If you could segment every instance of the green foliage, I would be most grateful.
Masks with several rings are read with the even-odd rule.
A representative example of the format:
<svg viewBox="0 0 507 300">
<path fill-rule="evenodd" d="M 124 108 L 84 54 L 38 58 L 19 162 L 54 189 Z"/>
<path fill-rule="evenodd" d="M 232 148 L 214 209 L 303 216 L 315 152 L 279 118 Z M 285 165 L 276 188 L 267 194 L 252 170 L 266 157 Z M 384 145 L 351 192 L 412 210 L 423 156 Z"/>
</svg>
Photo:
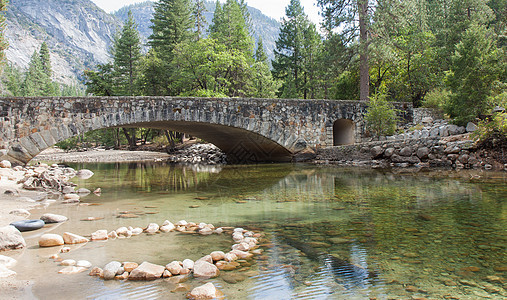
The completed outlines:
<svg viewBox="0 0 507 300">
<path fill-rule="evenodd" d="M 139 66 L 141 58 L 141 46 L 139 34 L 137 30 L 137 25 L 134 20 L 131 12 L 129 11 L 127 20 L 119 36 L 115 38 L 112 50 L 114 61 L 113 65 L 114 73 L 114 82 L 116 90 L 115 94 L 120 95 L 126 95 L 133 96 L 139 94 L 138 82 L 139 78 Z"/>
<path fill-rule="evenodd" d="M 58 85 L 51 80 L 51 74 L 47 72 L 51 70 L 48 51 L 42 54 L 35 50 L 30 61 L 28 71 L 26 72 L 24 80 L 21 86 L 21 94 L 24 96 L 57 96 L 59 93 Z M 47 46 L 44 47 L 45 43 L 43 43 L 42 49 L 47 50 Z"/>
<path fill-rule="evenodd" d="M 452 58 L 451 70 L 448 74 L 447 78 L 452 94 L 446 106 L 446 112 L 459 124 L 464 124 L 469 121 L 473 120 L 481 114 L 485 114 L 490 106 L 488 99 L 495 81 L 498 80 L 503 69 L 500 60 L 500 53 L 489 31 L 485 26 L 474 23 L 463 33 L 462 39 L 456 46 L 456 50 Z"/>
<path fill-rule="evenodd" d="M 473 134 L 474 139 L 479 143 L 488 143 L 494 147 L 504 142 L 504 146 L 507 146 L 507 112 L 497 113 L 492 116 L 491 119 L 479 122 L 477 130 Z"/>
<path fill-rule="evenodd" d="M 276 42 L 275 59 L 272 64 L 273 66 L 273 77 L 282 81 L 282 85 L 278 93 L 281 98 L 306 98 L 314 96 L 315 81 L 317 77 L 315 73 L 316 55 L 320 42 L 320 37 L 317 32 L 315 25 L 310 22 L 307 16 L 304 12 L 299 0 L 291 0 L 286 9 L 286 16 L 282 21 L 279 38 Z"/>
<path fill-rule="evenodd" d="M 5 51 L 8 47 L 8 43 L 5 38 L 4 34 L 5 34 L 6 23 L 6 19 L 4 13 L 7 10 L 8 0 L 0 0 L 0 62 L 3 62 L 5 58 Z"/>
<path fill-rule="evenodd" d="M 422 104 L 422 107 L 438 109 L 440 111 L 444 111 L 445 105 L 451 95 L 451 93 L 449 90 L 440 88 L 436 88 L 428 92 Z"/>
<path fill-rule="evenodd" d="M 87 87 L 86 90 L 87 94 L 91 94 L 97 96 L 116 96 L 115 87 L 113 81 L 114 76 L 113 73 L 113 66 L 112 62 L 107 64 L 99 65 L 97 67 L 98 71 L 86 70 L 84 72 L 85 82 L 84 82 Z"/>
<path fill-rule="evenodd" d="M 337 80 L 335 86 L 331 89 L 335 99 L 344 100 L 352 100 L 359 99 L 359 72 L 344 71 L 344 72 L 340 74 Z"/>
<path fill-rule="evenodd" d="M 370 132 L 377 136 L 387 135 L 391 135 L 395 133 L 396 128 L 397 118 L 396 111 L 390 102 L 388 102 L 387 97 L 385 93 L 378 92 L 371 97 L 368 109 L 365 115 L 365 119 Z"/>
</svg>

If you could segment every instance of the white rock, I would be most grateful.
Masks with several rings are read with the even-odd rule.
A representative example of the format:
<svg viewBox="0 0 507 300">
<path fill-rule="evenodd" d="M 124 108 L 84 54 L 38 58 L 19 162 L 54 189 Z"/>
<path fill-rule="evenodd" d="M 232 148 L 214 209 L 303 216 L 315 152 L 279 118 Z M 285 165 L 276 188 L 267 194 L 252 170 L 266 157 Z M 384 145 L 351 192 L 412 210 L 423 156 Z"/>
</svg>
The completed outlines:
<svg viewBox="0 0 507 300">
<path fill-rule="evenodd" d="M 57 234 L 44 234 L 39 238 L 39 242 L 38 243 L 40 247 L 50 247 L 64 245 L 64 242 L 63 237 Z"/>
<path fill-rule="evenodd" d="M 165 269 L 165 267 L 147 262 L 143 262 L 139 267 L 135 269 L 131 272 L 129 276 L 129 280 L 152 280 L 156 279 L 161 278 L 163 273 Z"/>
<path fill-rule="evenodd" d="M 113 280 L 116 275 L 118 271 L 121 267 L 122 266 L 120 262 L 116 261 L 112 261 L 105 266 L 103 270 L 103 276 L 105 280 Z"/>
<path fill-rule="evenodd" d="M 76 261 L 72 259 L 65 259 L 67 260 L 63 260 L 60 264 L 63 266 L 74 266 L 76 265 Z"/>
<path fill-rule="evenodd" d="M 225 253 L 222 251 L 215 251 L 210 254 L 210 257 L 211 255 L 213 261 L 219 261 L 224 259 L 225 257 Z"/>
<path fill-rule="evenodd" d="M 237 255 L 235 255 L 235 254 L 230 252 L 225 254 L 224 259 L 225 260 L 229 262 L 234 261 L 238 259 Z"/>
<path fill-rule="evenodd" d="M 67 267 L 62 269 L 57 273 L 62 274 L 67 274 L 67 275 L 80 273 L 86 271 L 87 269 L 82 267 L 70 266 Z"/>
<path fill-rule="evenodd" d="M 135 228 L 131 230 L 133 236 L 134 235 L 138 235 L 142 233 L 143 231 L 143 229 L 138 227 L 136 228 Z"/>
<path fill-rule="evenodd" d="M 244 242 L 241 242 L 243 243 L 233 245 L 232 248 L 234 250 L 244 251 L 248 251 L 250 248 L 249 244 Z"/>
<path fill-rule="evenodd" d="M 65 244 L 74 244 L 85 243 L 89 241 L 87 238 L 81 236 L 68 232 L 64 232 L 63 235 L 63 237 Z"/>
<path fill-rule="evenodd" d="M 46 223 L 59 223 L 64 222 L 68 220 L 68 218 L 62 215 L 60 215 L 49 213 L 45 213 L 47 214 L 43 214 L 40 218 L 42 220 Z"/>
<path fill-rule="evenodd" d="M 132 231 L 130 230 L 126 227 L 121 227 L 117 229 L 116 232 L 119 238 L 130 238 L 132 235 Z"/>
<path fill-rule="evenodd" d="M 160 231 L 165 232 L 169 232 L 175 229 L 175 225 L 169 221 L 167 220 L 166 220 L 159 229 Z"/>
<path fill-rule="evenodd" d="M 86 195 L 91 193 L 92 192 L 88 189 L 84 188 L 79 188 L 76 192 L 77 194 L 81 194 Z"/>
<path fill-rule="evenodd" d="M 205 227 L 199 230 L 199 234 L 204 235 L 210 235 L 214 232 L 213 231 L 211 228 Z"/>
<path fill-rule="evenodd" d="M 195 262 L 193 271 L 194 277 L 196 277 L 213 278 L 218 276 L 220 272 L 218 268 L 213 264 L 203 260 L 199 260 Z"/>
<path fill-rule="evenodd" d="M 91 234 L 91 240 L 107 240 L 108 238 L 108 234 L 107 230 L 97 230 L 97 231 Z"/>
<path fill-rule="evenodd" d="M 472 132 L 476 131 L 478 127 L 477 126 L 477 125 L 471 122 L 469 122 L 468 124 L 467 122 L 466 131 L 467 132 Z"/>
<path fill-rule="evenodd" d="M 158 224 L 154 223 L 150 223 L 146 229 L 145 228 L 144 232 L 149 233 L 156 233 L 159 229 L 160 228 Z"/>
<path fill-rule="evenodd" d="M 182 265 L 183 263 L 183 268 L 186 269 L 193 269 L 194 265 L 194 261 L 189 259 L 185 259 L 184 261 L 183 259 Z"/>
<path fill-rule="evenodd" d="M 0 255 L 0 265 L 2 265 L 6 267 L 7 268 L 11 268 L 15 266 L 17 262 L 14 258 L 8 257 L 9 256 Z"/>
<path fill-rule="evenodd" d="M 15 274 L 17 273 L 9 269 L 5 266 L 4 265 L 0 265 L 0 278 L 4 278 L 17 275 Z"/>
<path fill-rule="evenodd" d="M 11 162 L 6 160 L 2 160 L 1 162 L 0 160 L 0 168 L 11 168 L 12 166 Z"/>
<path fill-rule="evenodd" d="M 108 238 L 113 239 L 119 238 L 118 237 L 118 233 L 117 235 L 116 231 L 112 231 L 108 233 Z"/>
<path fill-rule="evenodd" d="M 64 188 L 63 186 L 62 193 L 65 194 L 74 194 L 75 192 L 75 188 L 72 186 L 65 186 Z"/>
<path fill-rule="evenodd" d="M 193 299 L 205 300 L 210 299 L 214 299 L 219 298 L 223 296 L 223 293 L 216 288 L 213 283 L 210 282 L 195 288 L 187 295 L 188 298 Z"/>
<path fill-rule="evenodd" d="M 10 214 L 26 218 L 30 216 L 31 215 L 29 211 L 25 209 L 16 209 L 9 212 L 9 214 Z"/>
<path fill-rule="evenodd" d="M 182 268 L 182 267 L 179 261 L 173 261 L 165 266 L 166 269 L 171 272 L 172 275 L 178 275 L 180 272 Z"/>
<path fill-rule="evenodd" d="M 76 262 L 76 267 L 89 268 L 93 265 L 88 261 L 86 260 L 80 260 Z"/>
<path fill-rule="evenodd" d="M 181 220 L 179 221 L 174 225 L 179 226 L 184 226 L 188 225 L 188 222 L 184 220 Z"/>
<path fill-rule="evenodd" d="M 83 179 L 87 179 L 91 178 L 94 174 L 92 171 L 85 169 L 81 169 L 83 170 L 79 170 L 76 174 L 77 177 Z"/>
</svg>

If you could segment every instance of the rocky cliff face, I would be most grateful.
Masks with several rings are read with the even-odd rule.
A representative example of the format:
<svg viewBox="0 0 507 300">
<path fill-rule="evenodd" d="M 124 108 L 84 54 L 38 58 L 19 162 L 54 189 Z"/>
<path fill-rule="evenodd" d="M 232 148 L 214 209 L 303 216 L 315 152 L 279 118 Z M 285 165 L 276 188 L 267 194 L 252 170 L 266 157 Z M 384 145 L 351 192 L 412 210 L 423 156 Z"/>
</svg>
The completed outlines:
<svg viewBox="0 0 507 300">
<path fill-rule="evenodd" d="M 94 67 L 99 63 L 106 63 L 110 57 L 108 52 L 115 32 L 120 29 L 129 9 L 133 11 L 134 16 L 139 25 L 139 29 L 143 43 L 146 44 L 148 37 L 151 33 L 151 20 L 153 12 L 153 2 L 148 1 L 140 4 L 126 7 L 113 14 L 108 14 L 89 0 L 10 0 L 7 13 L 7 23 L 5 35 L 9 43 L 9 47 L 6 52 L 7 59 L 16 66 L 22 69 L 26 69 L 34 51 L 39 49 L 44 40 L 49 46 L 54 74 L 54 80 L 62 83 L 71 84 L 79 82 L 85 69 Z M 258 9 L 250 8 L 255 39 L 262 36 L 268 55 L 272 56 L 279 30 L 279 23 L 262 14 Z M 214 9 L 214 3 L 208 1 L 206 17 L 210 25 Z"/>
<path fill-rule="evenodd" d="M 84 69 L 92 67 L 98 63 L 106 62 L 109 57 L 108 50 L 111 44 L 114 32 L 121 26 L 121 22 L 113 16 L 106 13 L 89 0 L 10 0 L 7 13 L 6 37 L 9 43 L 9 47 L 6 52 L 7 60 L 19 67 L 26 68 L 33 52 L 39 49 L 42 42 L 46 42 L 50 49 L 55 80 L 65 83 L 74 83 L 82 74 Z"/>
</svg>

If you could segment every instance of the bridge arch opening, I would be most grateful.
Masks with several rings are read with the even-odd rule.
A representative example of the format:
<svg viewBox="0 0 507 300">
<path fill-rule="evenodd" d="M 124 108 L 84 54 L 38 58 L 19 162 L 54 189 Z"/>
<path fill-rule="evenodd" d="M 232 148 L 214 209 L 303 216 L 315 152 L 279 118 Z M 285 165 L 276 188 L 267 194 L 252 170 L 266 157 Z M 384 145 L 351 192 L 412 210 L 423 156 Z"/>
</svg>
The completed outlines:
<svg viewBox="0 0 507 300">
<path fill-rule="evenodd" d="M 334 146 L 354 144 L 355 140 L 355 125 L 353 121 L 349 119 L 339 119 L 334 122 L 333 127 L 333 144 Z"/>
</svg>

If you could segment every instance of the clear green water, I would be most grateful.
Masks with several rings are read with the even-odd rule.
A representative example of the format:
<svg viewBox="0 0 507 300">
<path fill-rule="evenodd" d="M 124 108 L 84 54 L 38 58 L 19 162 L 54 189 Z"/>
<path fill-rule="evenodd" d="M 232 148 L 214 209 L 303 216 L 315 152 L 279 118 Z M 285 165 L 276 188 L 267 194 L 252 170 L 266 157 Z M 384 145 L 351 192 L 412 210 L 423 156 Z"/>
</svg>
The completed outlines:
<svg viewBox="0 0 507 300">
<path fill-rule="evenodd" d="M 89 164 L 72 166 L 91 169 L 96 174 L 89 180 L 74 180 L 79 186 L 91 189 L 102 187 L 102 196 L 88 195 L 82 201 L 101 205 L 87 206 L 56 204 L 32 212 L 33 217 L 49 212 L 67 215 L 71 220 L 58 226 L 49 226 L 42 230 L 54 233 L 70 232 L 85 235 L 100 229 L 113 230 L 121 226 L 146 226 L 151 222 L 161 223 L 167 219 L 173 222 L 183 219 L 188 221 L 212 223 L 216 226 L 237 226 L 259 230 L 265 234 L 262 254 L 239 270 L 222 273 L 220 277 L 210 280 L 223 291 L 228 299 L 445 299 L 506 299 L 505 284 L 507 234 L 507 173 L 465 173 L 443 172 L 395 173 L 370 170 L 292 165 L 233 166 L 200 168 L 150 164 Z M 185 292 L 172 292 L 174 284 L 164 279 L 146 283 L 113 281 L 106 282 L 83 273 L 74 275 L 58 275 L 59 266 L 48 257 L 59 249 L 40 249 L 35 244 L 40 233 L 27 233 L 28 249 L 19 254 L 18 279 L 35 280 L 33 294 L 41 299 L 185 299 Z M 85 259 L 101 267 L 111 260 L 143 262 L 148 261 L 165 265 L 173 260 L 196 259 L 215 250 L 228 250 L 233 242 L 227 235 L 206 237 L 169 233 L 103 242 L 92 242 L 61 255 L 62 258 Z M 138 213 L 139 218 L 125 219 L 116 217 L 121 210 Z M 192 279 L 186 282 L 192 287 L 202 284 L 204 280 Z M 80 220 L 87 217 L 100 217 L 104 219 L 90 222 Z M 244 280 L 237 283 L 228 283 L 233 276 Z"/>
</svg>

